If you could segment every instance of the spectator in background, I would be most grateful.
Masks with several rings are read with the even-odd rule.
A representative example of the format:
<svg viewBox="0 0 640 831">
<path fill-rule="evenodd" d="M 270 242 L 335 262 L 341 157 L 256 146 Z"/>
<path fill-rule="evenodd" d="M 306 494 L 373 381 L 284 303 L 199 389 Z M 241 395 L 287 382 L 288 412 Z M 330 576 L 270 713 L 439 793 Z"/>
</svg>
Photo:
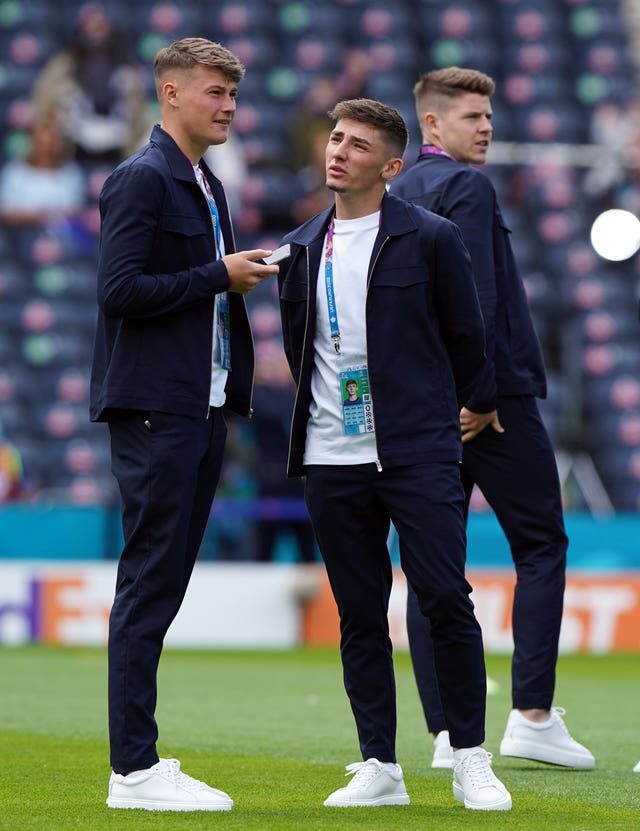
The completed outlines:
<svg viewBox="0 0 640 831">
<path fill-rule="evenodd" d="M 124 32 L 118 29 L 101 3 L 87 3 L 77 12 L 75 28 L 67 45 L 49 60 L 36 82 L 33 93 L 33 104 L 37 116 L 58 117 L 67 136 L 74 144 L 80 159 L 115 163 L 137 149 L 147 138 L 152 126 L 146 114 L 145 76 L 135 57 Z"/>
<path fill-rule="evenodd" d="M 13 226 L 47 226 L 79 213 L 85 205 L 86 189 L 85 175 L 79 164 L 71 158 L 73 147 L 61 132 L 56 117 L 49 116 L 35 119 L 30 127 L 30 148 L 25 158 L 8 160 L 0 172 L 0 218 L 3 223 Z"/>
<path fill-rule="evenodd" d="M 334 124 L 328 114 L 338 99 L 363 97 L 366 90 L 366 83 L 372 70 L 371 59 L 365 50 L 357 47 L 350 47 L 345 49 L 342 55 L 340 75 L 319 75 L 310 83 L 293 115 L 289 131 L 290 141 L 290 161 L 295 170 L 300 170 L 311 164 L 317 165 L 319 142 L 314 141 L 320 134 L 323 138 L 322 151 L 326 146 L 326 141 Z M 322 180 L 324 184 L 324 155 L 322 161 Z"/>
<path fill-rule="evenodd" d="M 217 146 L 214 151 L 211 147 L 204 155 L 204 160 L 216 176 L 223 179 L 225 184 L 225 191 L 232 216 L 240 209 L 242 201 L 242 189 L 248 175 L 248 168 L 242 143 L 234 134 L 230 134 L 227 143 Z"/>
<path fill-rule="evenodd" d="M 24 474 L 21 456 L 18 450 L 4 435 L 1 421 L 0 424 L 0 504 L 7 503 L 19 499 L 22 494 L 24 479 Z"/>
<path fill-rule="evenodd" d="M 340 96 L 337 80 L 334 76 L 320 75 L 313 80 L 305 92 L 292 116 L 288 132 L 289 138 L 289 157 L 292 167 L 297 171 L 302 169 L 311 163 L 317 154 L 317 148 L 313 147 L 314 136 L 320 133 L 325 137 L 324 147 L 333 124 L 327 113 Z"/>
<path fill-rule="evenodd" d="M 292 220 L 297 224 L 301 224 L 319 212 L 331 206 L 333 199 L 325 184 L 325 150 L 330 128 L 319 120 L 309 137 L 309 156 L 308 161 L 296 174 L 297 193 L 291 205 Z"/>
<path fill-rule="evenodd" d="M 291 206 L 291 216 L 294 224 L 300 224 L 333 204 L 333 198 L 325 184 L 325 151 L 328 137 L 334 124 L 328 114 L 335 101 L 346 98 L 353 99 L 364 95 L 367 81 L 372 69 L 371 59 L 365 50 L 357 47 L 349 47 L 344 50 L 340 75 L 320 75 L 311 82 L 293 116 L 290 131 L 290 147 L 292 164 L 296 172 L 298 192 Z"/>
</svg>

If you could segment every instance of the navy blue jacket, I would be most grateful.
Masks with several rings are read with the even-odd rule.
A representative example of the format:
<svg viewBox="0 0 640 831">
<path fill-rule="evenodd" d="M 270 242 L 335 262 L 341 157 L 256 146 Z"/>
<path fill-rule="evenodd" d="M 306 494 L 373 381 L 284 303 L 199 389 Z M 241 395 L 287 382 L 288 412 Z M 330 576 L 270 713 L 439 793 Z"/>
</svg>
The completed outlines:
<svg viewBox="0 0 640 831">
<path fill-rule="evenodd" d="M 208 205 L 188 160 L 165 130 L 155 126 L 148 144 L 117 167 L 106 180 L 100 197 L 101 233 L 98 273 L 98 315 L 91 384 L 90 412 L 92 421 L 108 420 L 111 408 L 155 410 L 202 418 L 208 416 L 211 375 L 213 324 L 215 294 L 230 288 L 225 263 L 216 260 L 215 242 Z M 229 293 L 232 369 L 227 380 L 227 406 L 242 415 L 250 414 L 254 366 L 253 343 L 243 295 Z M 226 254 L 236 250 L 223 186 L 201 161 L 218 207 Z"/>
<path fill-rule="evenodd" d="M 432 461 L 460 461 L 461 455 L 459 404 L 468 398 L 484 359 L 484 330 L 469 257 L 456 227 L 452 223 L 386 193 L 382 203 L 382 218 L 369 265 L 366 307 L 367 357 L 375 421 L 378 458 L 384 468 Z M 334 209 L 330 209 L 311 219 L 283 239 L 291 245 L 290 259 L 280 264 L 279 287 L 285 353 L 297 385 L 287 472 L 290 477 L 304 475 L 303 458 L 311 398 L 318 271 L 322 260 L 324 237 Z"/>
<path fill-rule="evenodd" d="M 473 395 L 465 405 L 474 412 L 490 412 L 496 409 L 496 396 L 521 395 L 546 396 L 545 370 L 538 340 L 532 322 L 524 287 L 513 253 L 509 237 L 510 233 L 499 208 L 494 187 L 488 177 L 481 171 L 442 155 L 428 155 L 422 157 L 393 183 L 391 191 L 401 197 L 449 219 L 458 226 L 471 257 L 475 281 L 485 323 L 487 362 Z"/>
</svg>

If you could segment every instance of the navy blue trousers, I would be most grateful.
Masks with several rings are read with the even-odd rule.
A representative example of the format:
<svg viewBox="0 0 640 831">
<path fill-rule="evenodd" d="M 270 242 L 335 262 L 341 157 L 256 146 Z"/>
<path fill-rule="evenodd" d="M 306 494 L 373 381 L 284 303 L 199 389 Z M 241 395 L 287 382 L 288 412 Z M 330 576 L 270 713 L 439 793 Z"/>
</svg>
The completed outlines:
<svg viewBox="0 0 640 831">
<path fill-rule="evenodd" d="M 514 645 L 512 664 L 512 706 L 517 709 L 550 708 L 553 700 L 565 581 L 567 539 L 564 527 L 560 488 L 554 454 L 548 435 L 540 416 L 535 398 L 528 396 L 500 397 L 497 410 L 505 433 L 499 434 L 489 427 L 463 448 L 462 476 L 467 508 L 474 484 L 478 486 L 493 509 L 509 543 L 516 571 L 516 582 L 512 614 Z M 418 599 L 410 588 L 407 609 L 407 624 L 412 660 L 419 692 L 429 731 L 435 733 L 447 728 L 448 720 L 443 706 L 444 694 L 434 660 L 430 622 L 422 615 Z"/>
<path fill-rule="evenodd" d="M 196 419 L 159 412 L 124 411 L 116 413 L 110 422 L 112 470 L 120 488 L 124 546 L 118 565 L 115 597 L 110 616 L 108 647 L 108 686 L 111 765 L 117 774 L 147 768 L 158 762 L 156 746 L 158 733 L 155 715 L 157 692 L 157 670 L 165 635 L 183 600 L 198 553 L 219 478 L 227 429 L 221 409 L 212 409 L 209 419 Z"/>
<path fill-rule="evenodd" d="M 354 715 L 363 759 L 374 757 L 383 762 L 395 761 L 396 715 L 396 692 L 388 618 L 388 606 L 392 582 L 392 568 L 386 541 L 391 520 L 397 530 L 400 546 L 401 566 L 418 599 L 422 613 L 430 618 L 435 661 L 451 736 L 457 747 L 472 747 L 484 742 L 486 683 L 482 638 L 469 595 L 471 589 L 464 576 L 466 549 L 463 494 L 458 463 L 432 463 L 377 471 L 375 464 L 344 466 L 308 465 L 304 495 L 339 613 L 344 684 Z"/>
</svg>

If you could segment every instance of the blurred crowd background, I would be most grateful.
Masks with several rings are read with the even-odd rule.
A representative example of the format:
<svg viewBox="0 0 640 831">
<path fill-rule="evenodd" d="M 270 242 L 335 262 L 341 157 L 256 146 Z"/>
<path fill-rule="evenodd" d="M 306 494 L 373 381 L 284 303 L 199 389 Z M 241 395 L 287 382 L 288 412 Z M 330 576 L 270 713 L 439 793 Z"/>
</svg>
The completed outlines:
<svg viewBox="0 0 640 831">
<path fill-rule="evenodd" d="M 640 507 L 640 259 L 609 263 L 595 253 L 588 238 L 592 222 L 602 210 L 618 206 L 640 214 L 640 4 L 634 0 L 277 0 L 197 0 L 82 3 L 77 0 L 0 0 L 0 500 L 118 506 L 115 485 L 110 473 L 107 428 L 88 421 L 88 385 L 95 315 L 95 274 L 99 226 L 97 202 L 103 180 L 120 160 L 145 141 L 158 115 L 150 64 L 159 48 L 176 39 L 196 35 L 220 41 L 238 55 L 247 68 L 230 142 L 210 152 L 209 163 L 225 184 L 232 208 L 238 248 L 275 247 L 282 234 L 330 203 L 324 184 L 324 148 L 330 124 L 325 113 L 341 98 L 367 96 L 385 101 L 403 112 L 412 135 L 405 163 L 412 163 L 420 142 L 411 89 L 421 71 L 454 64 L 480 69 L 495 77 L 494 143 L 486 170 L 496 185 L 524 278 L 549 374 L 549 397 L 541 407 L 557 451 L 567 509 L 594 513 L 637 512 Z M 226 465 L 202 557 L 273 560 L 282 534 L 288 534 L 301 561 L 316 557 L 299 483 L 284 480 L 292 387 L 282 350 L 275 280 L 247 297 L 256 343 L 257 367 L 253 421 L 231 421 Z M 488 509 L 479 493 L 473 511 Z"/>
</svg>

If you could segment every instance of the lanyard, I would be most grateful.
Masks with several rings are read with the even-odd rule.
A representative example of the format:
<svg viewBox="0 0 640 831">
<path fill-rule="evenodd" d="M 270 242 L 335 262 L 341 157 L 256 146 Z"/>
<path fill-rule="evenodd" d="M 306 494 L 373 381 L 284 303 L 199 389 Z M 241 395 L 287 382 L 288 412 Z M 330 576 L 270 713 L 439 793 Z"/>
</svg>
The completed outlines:
<svg viewBox="0 0 640 831">
<path fill-rule="evenodd" d="M 325 252 L 325 284 L 331 337 L 336 353 L 340 355 L 340 333 L 338 321 L 333 282 L 333 248 L 334 226 L 334 220 L 332 217 L 327 233 Z"/>
<path fill-rule="evenodd" d="M 218 209 L 213 196 L 209 183 L 204 174 L 199 166 L 196 166 L 196 173 L 198 180 L 204 189 L 211 216 L 214 229 L 217 253 L 219 258 L 221 254 L 221 240 L 220 221 Z"/>
<path fill-rule="evenodd" d="M 421 147 L 418 154 L 418 159 L 428 155 L 440 155 L 450 159 L 454 160 L 452 156 L 446 152 L 441 148 L 434 145 L 425 144 Z"/>
<path fill-rule="evenodd" d="M 228 292 L 222 292 L 216 295 L 215 305 L 218 322 L 217 330 L 220 353 L 220 364 L 223 369 L 231 371 L 230 346 L 230 312 Z M 212 220 L 215 236 L 217 257 L 220 258 L 222 254 L 222 242 L 221 238 L 219 214 L 210 186 L 200 167 L 198 165 L 195 169 L 198 182 L 204 189 Z"/>
<path fill-rule="evenodd" d="M 327 230 L 325 252 L 325 284 L 331 337 L 335 350 L 337 354 L 341 354 L 340 333 L 334 289 L 333 276 L 333 243 L 334 235 L 335 217 L 332 217 L 330 224 Z M 382 213 L 380 210 L 379 217 L 379 227 L 381 226 L 382 220 Z"/>
</svg>

